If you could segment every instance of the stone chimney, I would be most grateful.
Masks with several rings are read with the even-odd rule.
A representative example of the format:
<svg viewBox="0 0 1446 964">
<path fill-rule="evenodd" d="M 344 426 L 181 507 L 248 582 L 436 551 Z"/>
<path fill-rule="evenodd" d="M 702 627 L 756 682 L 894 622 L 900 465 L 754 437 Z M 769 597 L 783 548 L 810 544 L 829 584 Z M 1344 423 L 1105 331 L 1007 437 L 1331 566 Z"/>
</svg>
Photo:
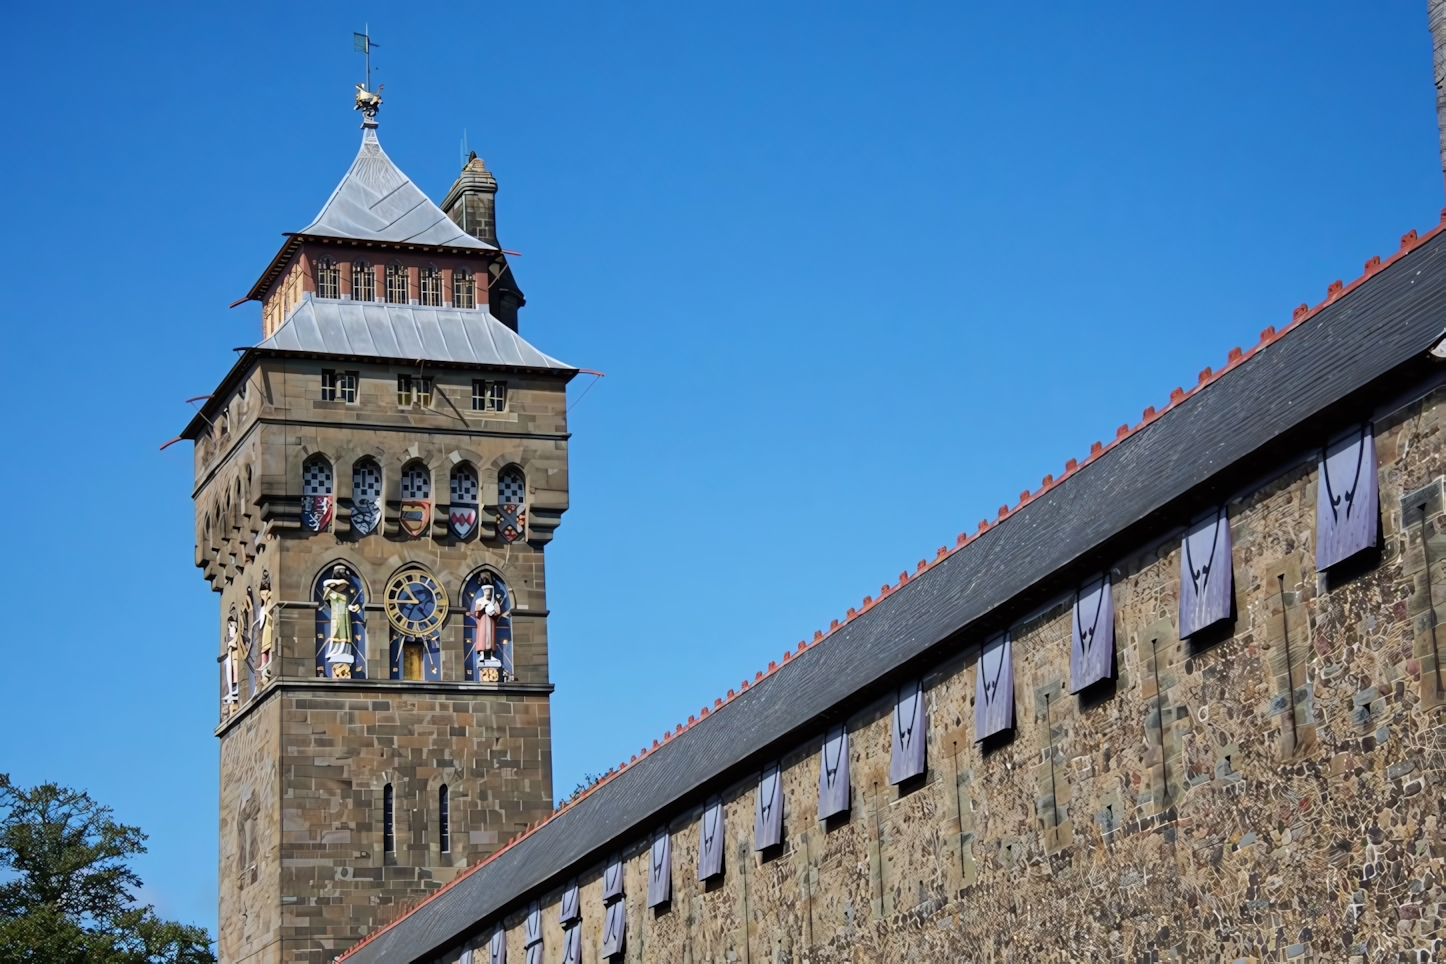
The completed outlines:
<svg viewBox="0 0 1446 964">
<path fill-rule="evenodd" d="M 1436 90 L 1436 101 L 1438 117 L 1438 130 L 1441 142 L 1443 185 L 1446 185 L 1446 0 L 1428 0 L 1428 22 L 1433 38 L 1434 79 Z"/>
<path fill-rule="evenodd" d="M 498 245 L 495 222 L 495 198 L 498 187 L 495 177 L 486 169 L 484 161 L 473 152 L 441 204 L 444 212 L 465 231 L 482 241 L 494 245 Z"/>
<path fill-rule="evenodd" d="M 482 241 L 501 248 L 496 234 L 495 201 L 498 186 L 495 177 L 487 170 L 483 161 L 473 151 L 458 178 L 445 197 L 441 205 L 443 212 L 465 231 Z M 485 297 L 479 292 L 479 303 L 485 301 L 491 314 L 514 331 L 518 330 L 518 310 L 527 304 L 504 254 L 499 254 L 489 267 L 489 280 Z"/>
</svg>

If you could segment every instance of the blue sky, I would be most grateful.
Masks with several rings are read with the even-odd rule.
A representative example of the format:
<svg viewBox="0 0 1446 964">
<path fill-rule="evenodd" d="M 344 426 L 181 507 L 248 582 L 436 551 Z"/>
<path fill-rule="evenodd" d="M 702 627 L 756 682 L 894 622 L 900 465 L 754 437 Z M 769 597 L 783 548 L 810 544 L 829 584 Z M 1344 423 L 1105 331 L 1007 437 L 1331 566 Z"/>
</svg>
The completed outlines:
<svg viewBox="0 0 1446 964">
<path fill-rule="evenodd" d="M 385 100 L 380 137 L 392 159 L 437 200 L 456 176 L 462 132 L 500 179 L 499 231 L 528 297 L 521 333 L 549 354 L 608 374 L 571 413 L 572 506 L 548 551 L 557 793 L 624 758 L 1008 502 L 1225 356 L 1397 243 L 1404 231 L 1432 227 L 1443 203 L 1425 3 L 927 4 L 34 5 L 12 8 L 0 38 L 6 72 L 0 187 L 5 364 L 0 495 L 10 517 L 0 536 L 0 772 L 85 787 L 151 833 L 146 896 L 170 914 L 214 928 L 216 860 L 215 599 L 193 567 L 189 451 L 156 449 L 187 422 L 186 398 L 208 392 L 260 327 L 255 305 L 228 310 L 265 266 L 284 232 L 306 225 L 347 167 L 359 136 L 350 93 L 363 68 L 350 34 L 370 22 Z"/>
</svg>

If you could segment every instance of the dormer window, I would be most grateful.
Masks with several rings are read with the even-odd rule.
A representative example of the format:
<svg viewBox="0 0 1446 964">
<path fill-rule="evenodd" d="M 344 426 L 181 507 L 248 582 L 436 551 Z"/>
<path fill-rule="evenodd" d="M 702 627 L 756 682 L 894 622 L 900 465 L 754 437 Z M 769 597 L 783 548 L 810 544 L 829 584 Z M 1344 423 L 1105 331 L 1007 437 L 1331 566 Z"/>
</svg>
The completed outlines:
<svg viewBox="0 0 1446 964">
<path fill-rule="evenodd" d="M 420 271 L 419 280 L 419 301 L 421 305 L 427 306 L 440 307 L 442 302 L 442 279 L 440 271 L 433 265 L 428 265 Z"/>
<path fill-rule="evenodd" d="M 373 267 L 366 260 L 360 260 L 352 263 L 351 278 L 351 295 L 353 301 L 375 301 L 375 275 Z"/>
<path fill-rule="evenodd" d="M 385 273 L 385 299 L 387 303 L 402 304 L 407 304 L 409 300 L 407 269 L 397 261 L 386 266 Z"/>
<path fill-rule="evenodd" d="M 315 277 L 317 298 L 336 299 L 340 298 L 340 273 L 335 261 L 329 257 L 322 257 L 316 262 Z"/>
<path fill-rule="evenodd" d="M 475 275 L 470 269 L 463 267 L 453 269 L 453 306 L 460 309 L 474 309 L 476 305 L 476 288 Z"/>
</svg>

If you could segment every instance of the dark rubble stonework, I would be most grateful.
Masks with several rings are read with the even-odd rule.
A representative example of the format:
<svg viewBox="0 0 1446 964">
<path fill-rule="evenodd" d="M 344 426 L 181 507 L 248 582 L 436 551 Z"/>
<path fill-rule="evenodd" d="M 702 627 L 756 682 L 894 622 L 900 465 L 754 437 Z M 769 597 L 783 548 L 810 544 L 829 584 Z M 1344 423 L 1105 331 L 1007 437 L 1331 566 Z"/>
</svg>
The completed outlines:
<svg viewBox="0 0 1446 964">
<path fill-rule="evenodd" d="M 1424 354 L 1444 326 L 1439 305 L 1446 268 L 1440 237 L 1338 297 L 1202 395 L 1201 408 L 1172 410 L 1136 431 L 1145 442 L 1062 486 L 1068 505 L 1091 505 L 1092 492 L 1145 500 L 1140 484 L 1122 496 L 1118 465 L 1173 467 L 1194 457 L 1187 429 L 1255 408 L 1278 436 L 1229 459 L 1229 441 L 1210 449 L 1211 470 L 1185 480 L 1171 512 L 1152 509 L 1110 531 L 1094 517 L 1070 521 L 1107 556 L 1116 607 L 1114 678 L 1080 695 L 1069 694 L 1071 588 L 1087 575 L 1088 552 L 1069 570 L 1017 579 L 999 567 L 1013 543 L 1023 554 L 1052 509 L 1047 493 L 966 550 L 902 584 L 831 636 L 627 768 L 343 957 L 346 964 L 455 964 L 504 926 L 510 962 L 526 961 L 522 922 L 530 901 L 541 899 L 545 961 L 561 960 L 564 934 L 557 915 L 563 885 L 575 876 L 581 885 L 582 961 L 600 960 L 604 917 L 601 872 L 615 853 L 625 858 L 626 962 L 712 964 L 954 961 L 1418 961 L 1446 959 L 1442 774 L 1446 764 L 1446 707 L 1437 684 L 1438 614 L 1446 603 L 1446 366 Z M 1322 574 L 1314 568 L 1319 445 L 1365 418 L 1375 422 L 1381 529 L 1378 548 Z M 1202 499 L 1226 502 L 1233 540 L 1234 620 L 1185 642 L 1178 637 L 1180 538 Z M 1007 625 L 1013 636 L 1016 728 L 1008 737 L 975 744 L 973 708 L 980 643 Z M 888 783 L 894 685 L 920 674 L 928 704 L 927 774 L 896 788 Z M 905 667 L 879 665 L 872 681 L 801 723 L 779 706 L 805 703 L 841 663 L 895 645 L 914 647 Z M 850 736 L 852 809 L 844 819 L 816 820 L 820 749 L 829 724 L 846 721 Z M 758 770 L 782 759 L 784 845 L 758 854 L 751 846 Z M 706 884 L 696 881 L 700 813 L 714 793 L 726 802 L 726 871 Z M 649 836 L 665 825 L 673 837 L 673 901 L 646 909 Z M 964 607 L 1003 583 L 1050 588 L 996 601 L 927 640 L 949 606 Z M 1229 395 L 1273 380 L 1298 392 L 1289 398 Z M 1323 395 L 1322 379 L 1350 367 L 1354 373 Z M 781 721 L 777 733 L 749 733 L 750 721 Z M 1391 347 L 1409 332 L 1414 350 Z"/>
</svg>

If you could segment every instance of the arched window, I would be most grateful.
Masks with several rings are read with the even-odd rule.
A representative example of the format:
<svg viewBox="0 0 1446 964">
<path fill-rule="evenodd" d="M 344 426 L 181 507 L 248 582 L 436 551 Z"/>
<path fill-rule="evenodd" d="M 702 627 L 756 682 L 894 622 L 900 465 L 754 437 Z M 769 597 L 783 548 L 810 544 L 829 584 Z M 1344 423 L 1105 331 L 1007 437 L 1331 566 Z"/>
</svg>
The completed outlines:
<svg viewBox="0 0 1446 964">
<path fill-rule="evenodd" d="M 395 261 L 385 267 L 385 301 L 389 303 L 404 304 L 409 303 L 409 289 L 407 269 L 398 262 Z"/>
<path fill-rule="evenodd" d="M 323 568 L 314 585 L 313 600 L 316 604 L 316 651 L 315 658 L 316 676 L 326 678 L 366 678 L 366 588 L 359 575 L 346 563 L 337 563 Z"/>
<path fill-rule="evenodd" d="M 377 530 L 381 517 L 382 472 L 376 461 L 370 458 L 365 458 L 355 463 L 353 469 L 351 528 L 354 535 L 363 537 Z"/>
<path fill-rule="evenodd" d="M 313 456 L 304 463 L 302 473 L 302 499 L 301 520 L 304 527 L 314 532 L 324 531 L 331 524 L 333 513 L 333 476 L 331 464 L 322 455 Z"/>
<path fill-rule="evenodd" d="M 316 296 L 320 298 L 336 299 L 340 297 L 340 273 L 335 261 L 329 257 L 322 257 L 316 261 L 315 276 Z"/>
<path fill-rule="evenodd" d="M 351 274 L 351 299 L 355 301 L 375 301 L 375 273 L 371 264 L 365 260 L 359 260 L 352 263 Z"/>
<path fill-rule="evenodd" d="M 392 784 L 387 783 L 383 791 L 383 849 L 385 853 L 395 853 L 394 810 L 394 792 Z"/>
<path fill-rule="evenodd" d="M 449 530 L 454 537 L 460 540 L 470 537 L 476 530 L 478 518 L 478 495 L 479 487 L 477 474 L 470 465 L 463 462 L 452 469 L 450 482 L 451 496 L 448 517 Z"/>
<path fill-rule="evenodd" d="M 458 267 L 453 270 L 453 306 L 460 309 L 472 309 L 476 307 L 476 284 L 474 272 L 468 268 Z"/>
<path fill-rule="evenodd" d="M 438 794 L 439 816 L 438 820 L 440 852 L 446 853 L 450 851 L 449 791 L 447 785 L 443 784 L 439 787 Z"/>
<path fill-rule="evenodd" d="M 431 474 L 426 465 L 420 462 L 414 462 L 403 468 L 400 487 L 401 501 L 399 509 L 399 525 L 406 534 L 416 539 L 429 533 L 432 513 L 430 497 Z"/>
<path fill-rule="evenodd" d="M 463 612 L 464 676 L 468 682 L 505 682 L 515 678 L 510 619 L 512 601 L 509 588 L 501 577 L 492 571 L 483 569 L 475 572 L 464 582 L 459 600 Z"/>
<path fill-rule="evenodd" d="M 508 543 L 522 539 L 525 533 L 526 516 L 525 509 L 525 478 L 521 469 L 516 466 L 507 466 L 498 475 L 498 505 L 497 526 L 499 538 Z"/>
<path fill-rule="evenodd" d="M 419 304 L 426 306 L 440 307 L 442 303 L 442 275 L 435 265 L 429 265 L 419 271 Z"/>
</svg>

